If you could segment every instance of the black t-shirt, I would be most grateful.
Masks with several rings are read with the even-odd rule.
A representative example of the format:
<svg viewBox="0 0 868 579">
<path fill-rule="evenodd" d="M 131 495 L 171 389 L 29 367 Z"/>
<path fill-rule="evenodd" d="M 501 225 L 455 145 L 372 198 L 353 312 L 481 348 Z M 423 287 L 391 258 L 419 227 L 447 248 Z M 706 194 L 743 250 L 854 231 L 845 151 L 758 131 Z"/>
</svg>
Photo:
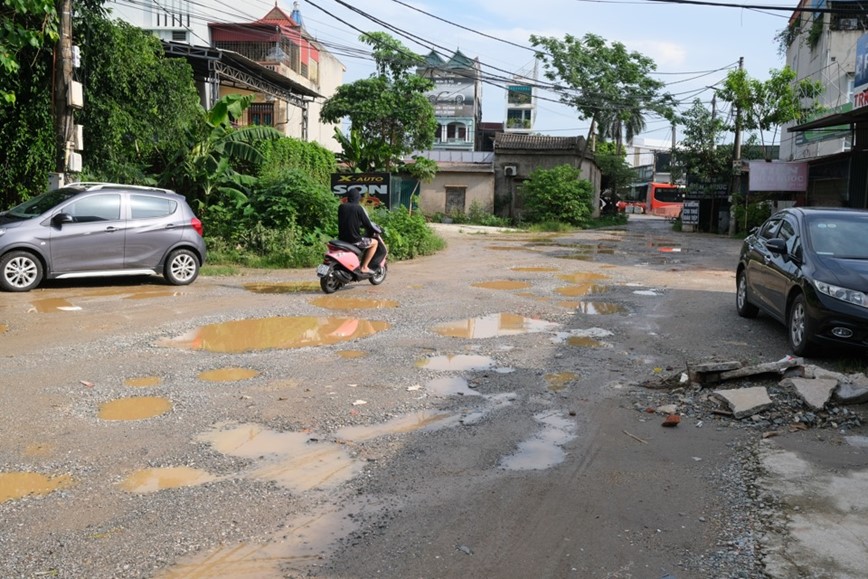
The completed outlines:
<svg viewBox="0 0 868 579">
<path fill-rule="evenodd" d="M 353 203 L 347 202 L 340 205 L 338 209 L 338 223 L 339 233 L 338 237 L 342 241 L 350 243 L 356 243 L 362 240 L 361 227 L 364 226 L 369 235 L 373 230 L 372 225 L 365 209 L 358 203 Z"/>
</svg>

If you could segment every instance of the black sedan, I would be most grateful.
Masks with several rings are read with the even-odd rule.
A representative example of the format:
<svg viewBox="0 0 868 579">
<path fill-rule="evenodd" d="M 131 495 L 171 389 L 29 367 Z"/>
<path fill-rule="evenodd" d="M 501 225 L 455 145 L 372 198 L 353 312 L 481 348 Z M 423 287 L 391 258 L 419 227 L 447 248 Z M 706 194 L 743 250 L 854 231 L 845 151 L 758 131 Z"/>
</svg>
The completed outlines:
<svg viewBox="0 0 868 579">
<path fill-rule="evenodd" d="M 782 322 L 787 328 L 790 348 L 795 355 L 808 355 L 822 345 L 840 345 L 868 347 L 868 210 L 805 207 L 785 209 L 776 213 L 744 240 L 736 273 L 738 315 L 751 319 L 761 311 Z"/>
</svg>

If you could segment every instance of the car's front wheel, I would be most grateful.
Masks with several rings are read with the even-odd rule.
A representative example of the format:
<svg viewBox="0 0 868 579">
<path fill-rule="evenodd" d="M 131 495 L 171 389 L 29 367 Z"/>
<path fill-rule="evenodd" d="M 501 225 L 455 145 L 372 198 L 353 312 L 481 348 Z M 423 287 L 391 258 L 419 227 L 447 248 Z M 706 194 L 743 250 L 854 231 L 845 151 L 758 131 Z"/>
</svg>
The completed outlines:
<svg viewBox="0 0 868 579">
<path fill-rule="evenodd" d="M 32 290 L 40 284 L 44 276 L 42 262 L 32 253 L 25 251 L 12 251 L 0 258 L 0 286 L 4 291 L 17 292 L 24 292 Z"/>
<path fill-rule="evenodd" d="M 808 356 L 814 349 L 810 337 L 812 331 L 810 320 L 808 316 L 804 295 L 800 294 L 794 298 L 789 310 L 787 320 L 788 341 L 792 352 L 797 356 Z"/>
<path fill-rule="evenodd" d="M 744 271 L 740 271 L 737 276 L 737 287 L 736 302 L 738 315 L 745 318 L 753 318 L 757 316 L 759 311 L 757 307 L 748 301 L 747 286 L 746 276 Z"/>
<path fill-rule="evenodd" d="M 164 268 L 164 276 L 169 283 L 173 285 L 187 285 L 191 283 L 198 277 L 200 264 L 197 256 L 191 251 L 187 249 L 179 249 L 170 253 L 166 261 Z"/>
</svg>

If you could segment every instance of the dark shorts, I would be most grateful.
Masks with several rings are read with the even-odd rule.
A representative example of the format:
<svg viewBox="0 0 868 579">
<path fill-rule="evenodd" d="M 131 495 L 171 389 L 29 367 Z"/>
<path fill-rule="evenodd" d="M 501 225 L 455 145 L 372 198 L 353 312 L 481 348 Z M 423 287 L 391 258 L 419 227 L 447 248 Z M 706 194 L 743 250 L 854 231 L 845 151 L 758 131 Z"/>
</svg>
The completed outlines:
<svg viewBox="0 0 868 579">
<path fill-rule="evenodd" d="M 354 244 L 358 247 L 363 250 L 367 249 L 371 246 L 373 242 L 371 238 L 366 237 L 362 237 L 360 241 Z"/>
</svg>

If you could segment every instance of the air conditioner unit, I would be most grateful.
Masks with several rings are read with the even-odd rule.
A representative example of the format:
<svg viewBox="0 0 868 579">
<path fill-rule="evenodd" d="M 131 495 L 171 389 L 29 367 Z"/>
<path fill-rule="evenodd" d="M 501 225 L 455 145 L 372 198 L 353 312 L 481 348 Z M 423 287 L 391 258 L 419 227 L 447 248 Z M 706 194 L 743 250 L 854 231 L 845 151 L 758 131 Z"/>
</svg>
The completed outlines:
<svg viewBox="0 0 868 579">
<path fill-rule="evenodd" d="M 843 18 L 839 20 L 839 28 L 842 30 L 857 30 L 859 27 L 859 18 Z"/>
<path fill-rule="evenodd" d="M 504 175 L 508 177 L 512 177 L 516 176 L 517 172 L 517 166 L 515 165 L 505 165 L 504 168 Z"/>
<path fill-rule="evenodd" d="M 79 151 L 84 150 L 83 134 L 84 126 L 79 124 L 75 124 L 74 127 L 73 144 L 74 142 L 74 150 Z"/>
<path fill-rule="evenodd" d="M 82 158 L 80 154 L 71 151 L 67 153 L 67 161 L 66 166 L 68 172 L 81 172 L 82 168 Z"/>
<path fill-rule="evenodd" d="M 84 105 L 83 100 L 83 85 L 79 82 L 75 81 L 71 81 L 69 86 L 67 95 L 68 99 L 68 106 L 75 108 L 83 108 Z"/>
</svg>

